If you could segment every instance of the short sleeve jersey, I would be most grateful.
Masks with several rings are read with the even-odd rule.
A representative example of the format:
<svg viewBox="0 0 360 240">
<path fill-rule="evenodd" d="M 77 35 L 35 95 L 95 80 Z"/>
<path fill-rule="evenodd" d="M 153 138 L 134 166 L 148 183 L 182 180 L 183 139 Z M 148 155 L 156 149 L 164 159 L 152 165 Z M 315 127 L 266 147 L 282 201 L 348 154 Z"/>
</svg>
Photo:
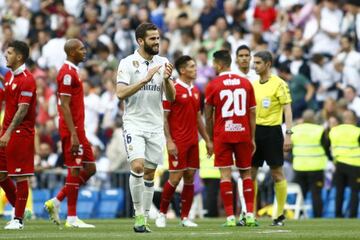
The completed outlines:
<svg viewBox="0 0 360 240">
<path fill-rule="evenodd" d="M 70 109 L 73 121 L 76 129 L 80 131 L 84 131 L 84 96 L 82 83 L 79 78 L 78 73 L 78 67 L 66 60 L 60 69 L 57 77 L 58 91 L 57 89 L 58 100 L 59 122 L 59 128 L 60 134 L 65 134 L 69 133 L 61 108 L 60 95 L 71 96 Z"/>
<path fill-rule="evenodd" d="M 253 88 L 249 81 L 232 72 L 223 72 L 209 83 L 206 89 L 205 100 L 207 104 L 215 107 L 214 139 L 214 141 L 218 141 L 232 143 L 251 141 L 250 116 L 250 109 L 256 107 L 256 106 Z"/>
<path fill-rule="evenodd" d="M 254 81 L 253 84 L 256 100 L 257 105 L 256 116 L 256 125 L 271 126 L 279 125 L 282 123 L 283 113 L 283 105 L 291 103 L 291 97 L 288 85 L 284 80 L 275 75 L 271 75 L 268 81 L 264 83 L 260 83 L 260 80 Z"/>
<path fill-rule="evenodd" d="M 163 132 L 163 107 L 162 103 L 163 97 L 163 74 L 165 65 L 168 61 L 166 58 L 155 55 L 149 62 L 141 56 L 137 49 L 133 54 L 120 61 L 117 74 L 117 84 L 133 85 L 146 77 L 149 69 L 160 65 L 162 66 L 149 82 L 138 91 L 124 100 L 125 104 L 125 109 L 123 117 L 124 129 L 130 129 L 151 132 Z"/>
<path fill-rule="evenodd" d="M 29 106 L 28 111 L 22 122 L 18 125 L 16 129 L 21 129 L 29 132 L 34 133 L 35 120 L 36 116 L 36 85 L 35 80 L 30 71 L 26 69 L 25 65 L 23 65 L 13 72 L 9 71 L 5 74 L 4 88 L 5 110 L 5 115 L 3 125 L 4 129 L 7 129 L 11 123 L 17 111 L 20 104 L 28 104 Z"/>
<path fill-rule="evenodd" d="M 176 96 L 175 101 L 171 102 L 165 100 L 163 103 L 164 111 L 169 111 L 168 119 L 170 134 L 176 145 L 177 144 L 196 144 L 198 140 L 197 115 L 200 110 L 200 93 L 198 89 L 193 85 L 189 85 L 180 80 L 176 80 L 175 86 L 176 92 Z"/>
</svg>

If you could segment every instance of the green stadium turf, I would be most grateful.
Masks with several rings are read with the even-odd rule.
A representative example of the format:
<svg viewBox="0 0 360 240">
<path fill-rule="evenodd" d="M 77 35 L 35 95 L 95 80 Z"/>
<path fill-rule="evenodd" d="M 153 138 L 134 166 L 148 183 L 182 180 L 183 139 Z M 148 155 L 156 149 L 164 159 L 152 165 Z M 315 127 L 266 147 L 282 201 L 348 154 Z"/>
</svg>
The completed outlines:
<svg viewBox="0 0 360 240">
<path fill-rule="evenodd" d="M 347 239 L 360 239 L 360 220 L 327 219 L 315 220 L 286 221 L 286 226 L 282 227 L 270 227 L 270 219 L 264 219 L 260 220 L 260 226 L 252 228 L 246 227 L 239 227 L 225 228 L 220 226 L 225 219 L 211 219 L 197 220 L 199 228 L 184 228 L 179 225 L 179 221 L 174 220 L 168 221 L 168 227 L 161 229 L 155 227 L 152 220 L 151 224 L 153 232 L 146 234 L 135 234 L 132 229 L 133 219 L 118 219 L 116 220 L 89 220 L 85 222 L 97 225 L 95 229 L 60 229 L 48 221 L 42 220 L 33 220 L 26 222 L 25 229 L 17 231 L 0 230 L 0 239 L 32 239 L 36 240 L 45 239 L 62 239 L 66 240 L 73 239 L 102 239 L 106 240 L 111 239 L 125 239 L 134 240 L 138 239 L 145 240 L 156 240 L 167 239 L 174 240 L 183 239 L 230 240 L 234 239 L 238 240 L 249 239 L 313 239 L 317 240 L 324 239 L 336 239 L 340 240 Z M 2 219 L 0 223 L 3 226 L 6 222 Z"/>
</svg>

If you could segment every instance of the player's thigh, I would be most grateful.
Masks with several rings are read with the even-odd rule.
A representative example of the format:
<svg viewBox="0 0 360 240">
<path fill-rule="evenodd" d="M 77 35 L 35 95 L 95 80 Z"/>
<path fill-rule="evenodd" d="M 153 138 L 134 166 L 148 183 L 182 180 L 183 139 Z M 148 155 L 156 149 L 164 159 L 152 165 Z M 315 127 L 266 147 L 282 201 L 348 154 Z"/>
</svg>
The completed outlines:
<svg viewBox="0 0 360 240">
<path fill-rule="evenodd" d="M 199 169 L 200 164 L 199 163 L 199 146 L 197 143 L 189 146 L 187 152 L 187 168 L 190 169 Z"/>
<path fill-rule="evenodd" d="M 163 164 L 163 154 L 165 143 L 165 138 L 164 134 L 161 132 L 159 133 L 153 133 L 147 134 L 146 138 L 145 153 L 145 167 L 150 168 L 156 168 L 157 165 L 159 165 Z"/>
<path fill-rule="evenodd" d="M 246 170 L 251 168 L 253 146 L 251 142 L 239 142 L 241 143 L 234 144 L 235 164 L 238 169 L 242 170 Z"/>
<path fill-rule="evenodd" d="M 145 159 L 145 137 L 143 133 L 139 131 L 131 130 L 124 130 L 123 136 L 124 138 L 125 147 L 127 154 L 129 163 L 136 159 Z"/>
<path fill-rule="evenodd" d="M 34 146 L 34 134 L 28 132 L 24 130 L 16 130 L 12 134 L 5 151 L 7 162 L 7 167 L 8 175 L 11 176 L 33 175 L 34 171 L 34 153 L 35 155 Z"/>
<path fill-rule="evenodd" d="M 95 163 L 95 158 L 92 150 L 91 145 L 88 140 L 86 136 L 85 131 L 78 134 L 82 153 L 81 159 L 82 157 L 82 164 L 85 165 L 83 164 Z"/>
<path fill-rule="evenodd" d="M 216 142 L 214 142 L 214 146 L 215 162 L 215 167 L 229 167 L 233 165 L 233 151 L 232 147 L 230 143 L 226 143 L 218 141 Z"/>
</svg>

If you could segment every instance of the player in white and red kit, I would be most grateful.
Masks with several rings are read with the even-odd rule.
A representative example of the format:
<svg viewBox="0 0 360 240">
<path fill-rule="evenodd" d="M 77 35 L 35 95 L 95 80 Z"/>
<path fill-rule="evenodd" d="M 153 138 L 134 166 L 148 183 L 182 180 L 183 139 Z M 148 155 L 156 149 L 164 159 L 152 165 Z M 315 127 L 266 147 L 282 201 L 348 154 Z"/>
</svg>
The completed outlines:
<svg viewBox="0 0 360 240">
<path fill-rule="evenodd" d="M 206 132 L 200 110 L 200 91 L 192 84 L 197 75 L 196 63 L 191 57 L 186 55 L 176 59 L 175 66 L 180 76 L 175 82 L 176 96 L 174 102 L 164 101 L 164 127 L 167 144 L 170 178 L 164 185 L 160 206 L 160 213 L 156 221 L 157 227 L 166 227 L 166 215 L 168 207 L 177 186 L 182 178 L 184 179 L 184 185 L 181 196 L 181 224 L 185 227 L 197 227 L 197 224 L 188 219 L 188 215 L 191 207 L 194 195 L 194 175 L 199 166 L 198 130 L 207 143 L 208 153 L 212 156 L 212 144 Z"/>
<path fill-rule="evenodd" d="M 86 50 L 82 42 L 76 39 L 71 39 L 66 42 L 64 49 L 67 55 L 67 59 L 59 71 L 57 78 L 58 90 L 57 89 L 58 99 L 59 125 L 59 129 L 64 157 L 65 165 L 68 169 L 68 174 L 65 185 L 59 192 L 56 197 L 45 202 L 45 209 L 49 212 L 50 218 L 55 224 L 60 224 L 58 213 L 61 201 L 67 196 L 68 214 L 65 227 L 88 228 L 92 228 L 95 226 L 85 223 L 77 217 L 76 209 L 79 186 L 85 184 L 87 181 L 96 171 L 95 159 L 90 144 L 86 138 L 84 124 L 84 95 L 82 83 L 78 75 L 78 69 L 77 64 L 85 60 Z"/>
<path fill-rule="evenodd" d="M 9 201 L 15 208 L 15 215 L 13 220 L 5 226 L 5 229 L 13 230 L 22 229 L 24 226 L 22 221 L 28 196 L 29 184 L 29 176 L 34 175 L 34 139 L 35 129 L 34 131 L 36 112 L 36 86 L 35 81 L 31 73 L 26 69 L 25 62 L 29 55 L 29 48 L 26 43 L 19 41 L 13 41 L 7 48 L 5 58 L 6 56 L 7 66 L 11 71 L 7 72 L 4 79 L 5 116 L 1 133 L 0 144 L 0 185 L 4 190 Z M 14 184 L 9 177 L 12 177 L 16 182 L 16 187 Z M 21 145 L 21 151 L 18 150 Z"/>
<path fill-rule="evenodd" d="M 228 51 L 222 50 L 214 53 L 213 65 L 219 76 L 212 80 L 207 86 L 205 96 L 205 107 L 206 129 L 209 135 L 210 139 L 214 141 L 215 167 L 219 167 L 221 175 L 220 190 L 225 210 L 227 216 L 227 220 L 224 226 L 236 226 L 236 221 L 233 209 L 233 190 L 231 179 L 231 167 L 233 164 L 233 154 L 235 157 L 235 166 L 239 169 L 241 177 L 243 181 L 243 192 L 246 204 L 246 225 L 251 226 L 257 225 L 253 213 L 253 205 L 254 197 L 253 184 L 251 178 L 251 161 L 255 148 L 254 133 L 255 135 L 255 109 L 256 105 L 254 93 L 251 83 L 246 79 L 230 71 L 231 61 L 231 57 Z"/>
</svg>

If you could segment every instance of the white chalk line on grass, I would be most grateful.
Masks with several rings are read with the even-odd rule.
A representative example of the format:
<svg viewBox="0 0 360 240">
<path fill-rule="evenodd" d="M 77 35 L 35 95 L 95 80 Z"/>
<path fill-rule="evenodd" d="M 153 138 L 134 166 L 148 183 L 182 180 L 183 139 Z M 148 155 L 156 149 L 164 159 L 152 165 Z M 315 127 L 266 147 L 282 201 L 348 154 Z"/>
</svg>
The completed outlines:
<svg viewBox="0 0 360 240">
<path fill-rule="evenodd" d="M 278 233 L 290 233 L 293 231 L 289 230 L 267 230 L 263 231 L 260 231 L 256 233 L 263 234 Z"/>
</svg>

